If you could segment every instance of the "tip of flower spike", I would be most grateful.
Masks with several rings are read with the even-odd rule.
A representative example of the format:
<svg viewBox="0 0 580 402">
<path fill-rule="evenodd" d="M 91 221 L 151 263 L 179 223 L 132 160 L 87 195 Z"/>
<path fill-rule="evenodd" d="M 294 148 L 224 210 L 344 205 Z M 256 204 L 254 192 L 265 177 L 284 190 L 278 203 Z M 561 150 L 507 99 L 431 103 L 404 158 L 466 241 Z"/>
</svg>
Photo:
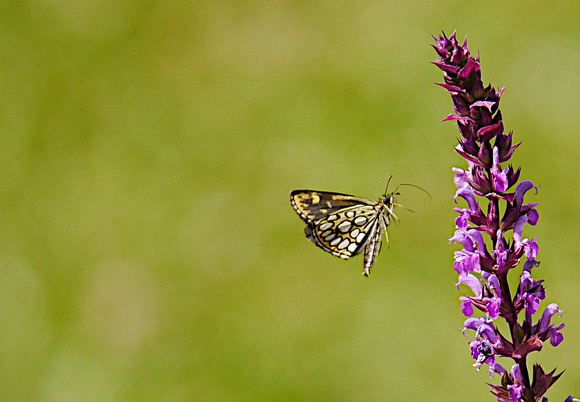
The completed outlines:
<svg viewBox="0 0 580 402">
<path fill-rule="evenodd" d="M 439 37 L 435 37 L 432 33 L 431 35 L 434 39 L 436 43 L 432 45 L 437 52 L 442 58 L 455 57 L 463 58 L 463 52 L 455 52 L 459 47 L 456 37 L 456 29 L 448 39 L 444 31 L 443 30 Z"/>
</svg>

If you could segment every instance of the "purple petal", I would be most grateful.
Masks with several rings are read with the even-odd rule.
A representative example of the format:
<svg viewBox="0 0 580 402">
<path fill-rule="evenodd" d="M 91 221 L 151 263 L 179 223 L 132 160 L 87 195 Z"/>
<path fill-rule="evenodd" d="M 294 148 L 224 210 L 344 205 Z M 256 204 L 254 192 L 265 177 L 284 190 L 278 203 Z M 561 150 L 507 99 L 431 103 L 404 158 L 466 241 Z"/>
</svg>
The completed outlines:
<svg viewBox="0 0 580 402">
<path fill-rule="evenodd" d="M 489 369 L 490 376 L 491 378 L 491 373 L 496 373 L 500 375 L 501 377 L 506 372 L 505 368 L 498 363 L 494 363 L 496 364 L 490 366 L 490 371 Z"/>
<path fill-rule="evenodd" d="M 478 253 L 470 252 L 464 250 L 460 251 L 455 251 L 455 257 L 454 268 L 460 276 L 466 276 L 470 271 L 477 272 L 481 272 L 481 268 L 479 260 L 480 257 Z"/>
<path fill-rule="evenodd" d="M 454 197 L 453 197 L 456 202 L 458 197 L 462 197 L 463 198 L 467 201 L 469 208 L 471 212 L 478 212 L 479 210 L 479 205 L 472 191 L 468 188 L 463 187 L 463 188 L 458 189 Z"/>
<path fill-rule="evenodd" d="M 561 316 L 563 311 L 559 309 L 558 305 L 555 303 L 551 303 L 544 311 L 539 323 L 539 331 L 542 332 L 548 329 L 549 324 L 551 319 L 554 314 L 560 313 L 560 318 Z"/>
<path fill-rule="evenodd" d="M 527 294 L 524 299 L 524 307 L 526 311 L 526 317 L 530 317 L 538 311 L 541 301 L 541 300 L 531 294 Z"/>
<path fill-rule="evenodd" d="M 494 293 L 497 297 L 501 298 L 501 288 L 500 283 L 498 278 L 495 274 L 491 274 L 488 279 L 488 283 L 494 292 Z"/>
<path fill-rule="evenodd" d="M 508 388 L 509 394 L 510 402 L 519 402 L 522 400 L 521 398 L 523 390 L 523 386 L 520 384 L 515 384 L 511 385 L 507 385 L 507 390 Z"/>
<path fill-rule="evenodd" d="M 484 107 L 488 109 L 491 114 L 492 112 L 492 108 L 495 104 L 497 102 L 493 101 L 476 101 L 470 106 L 473 107 Z"/>
<path fill-rule="evenodd" d="M 502 193 L 506 191 L 508 187 L 508 179 L 507 175 L 505 171 L 501 171 L 494 175 L 493 176 L 493 187 L 497 192 Z"/>
<path fill-rule="evenodd" d="M 476 251 L 477 241 L 483 241 L 481 234 L 477 230 L 473 229 L 466 231 L 461 229 L 456 231 L 454 235 L 450 240 L 452 240 L 456 243 L 460 243 L 464 247 L 465 251 L 472 253 L 472 252 Z"/>
<path fill-rule="evenodd" d="M 523 205 L 523 199 L 526 192 L 533 188 L 537 189 L 536 190 L 536 195 L 538 188 L 530 181 L 522 181 L 517 187 L 515 191 L 515 201 L 519 206 Z"/>
<path fill-rule="evenodd" d="M 530 240 L 526 241 L 524 244 L 524 251 L 527 259 L 530 260 L 534 260 L 536 259 L 539 252 L 539 246 L 536 241 L 536 237 L 535 237 Z"/>
<path fill-rule="evenodd" d="M 528 222 L 533 226 L 535 226 L 537 223 L 539 219 L 539 214 L 536 209 L 532 209 L 528 212 L 527 217 L 528 215 Z"/>
<path fill-rule="evenodd" d="M 478 230 L 474 229 L 471 229 L 467 231 L 468 236 L 470 237 L 473 245 L 478 251 L 480 255 L 485 255 L 485 245 L 482 234 Z"/>
<path fill-rule="evenodd" d="M 486 323 L 479 326 L 477 333 L 484 337 L 484 339 L 488 339 L 492 344 L 497 344 L 495 343 L 499 340 L 494 330 L 491 326 Z"/>
<path fill-rule="evenodd" d="M 485 318 L 481 317 L 476 317 L 478 318 L 471 318 L 467 319 L 464 323 L 464 330 L 467 329 L 477 330 L 480 326 L 485 324 L 486 322 Z"/>
<path fill-rule="evenodd" d="M 465 249 L 465 244 L 469 245 L 472 243 L 467 240 L 467 232 L 464 230 L 458 229 L 460 230 L 456 230 L 453 237 L 449 238 L 449 243 L 450 245 L 452 241 L 457 244 L 462 244 Z"/>
<path fill-rule="evenodd" d="M 515 364 L 511 367 L 510 372 L 510 376 L 514 383 L 519 383 L 519 384 L 523 383 L 523 378 L 522 378 L 520 366 L 517 364 Z"/>
<path fill-rule="evenodd" d="M 461 307 L 460 308 L 462 313 L 467 317 L 472 317 L 473 315 L 473 307 L 471 302 L 469 298 L 465 296 L 461 296 L 460 299 L 461 303 Z"/>
<path fill-rule="evenodd" d="M 508 169 L 501 170 L 499 159 L 499 151 L 497 147 L 493 147 L 493 165 L 491 169 L 491 173 L 493 178 L 493 186 L 496 191 L 500 193 L 505 192 L 508 187 L 509 179 L 508 181 L 507 173 Z"/>
<path fill-rule="evenodd" d="M 551 329 L 550 334 L 550 342 L 553 347 L 557 346 L 562 342 L 564 337 L 562 333 L 558 332 L 558 330 L 560 330 L 564 327 L 564 323 L 559 326 Z"/>
<path fill-rule="evenodd" d="M 530 287 L 529 284 L 532 283 L 533 280 L 531 276 L 531 273 L 527 271 L 523 271 L 520 277 L 520 287 L 523 293 L 524 290 L 529 288 Z"/>
<path fill-rule="evenodd" d="M 539 261 L 531 260 L 527 260 L 524 264 L 524 271 L 526 271 L 530 272 L 534 267 L 538 267 L 540 264 L 540 262 Z"/>
<path fill-rule="evenodd" d="M 466 230 L 469 226 L 469 218 L 471 214 L 469 210 L 465 209 L 453 209 L 460 213 L 458 217 L 456 218 L 455 222 L 458 229 L 462 230 Z"/>
<path fill-rule="evenodd" d="M 465 321 L 463 331 L 467 329 L 471 329 L 476 331 L 476 336 L 481 336 L 485 340 L 489 341 L 492 345 L 497 343 L 499 339 L 495 333 L 493 326 L 488 325 L 486 319 L 482 317 L 477 318 L 469 318 Z M 481 344 L 481 341 L 475 341 L 480 344 Z"/>
<path fill-rule="evenodd" d="M 456 173 L 453 179 L 454 183 L 455 184 L 457 188 L 468 187 L 469 185 L 468 176 L 467 178 L 468 173 L 464 170 L 459 168 L 453 167 L 452 170 L 455 174 Z"/>
<path fill-rule="evenodd" d="M 523 230 L 524 227 L 528 221 L 528 218 L 525 214 L 524 216 L 519 217 L 514 226 L 513 233 L 513 239 L 517 249 L 518 248 L 519 248 L 522 242 Z"/>
<path fill-rule="evenodd" d="M 475 276 L 471 274 L 467 274 L 466 276 L 460 276 L 459 279 L 459 283 L 462 284 L 467 285 L 472 291 L 476 297 L 481 297 L 482 293 L 482 286 L 480 280 Z"/>
<path fill-rule="evenodd" d="M 497 298 L 483 298 L 488 300 L 489 301 L 486 307 L 486 311 L 489 315 L 492 320 L 493 320 L 497 319 L 499 315 L 499 311 L 501 303 L 501 299 Z"/>
</svg>

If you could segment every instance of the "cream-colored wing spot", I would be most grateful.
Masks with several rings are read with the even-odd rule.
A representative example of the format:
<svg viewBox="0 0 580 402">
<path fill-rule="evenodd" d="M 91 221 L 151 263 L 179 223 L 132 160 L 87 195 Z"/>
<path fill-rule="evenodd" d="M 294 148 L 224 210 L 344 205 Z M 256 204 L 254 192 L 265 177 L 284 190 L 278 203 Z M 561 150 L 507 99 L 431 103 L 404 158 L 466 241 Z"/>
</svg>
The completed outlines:
<svg viewBox="0 0 580 402">
<path fill-rule="evenodd" d="M 335 225 L 331 222 L 326 221 L 319 225 L 318 228 L 321 231 L 326 231 L 326 230 L 331 228 Z"/>
<path fill-rule="evenodd" d="M 367 231 L 373 226 L 369 223 L 376 221 L 379 217 L 377 209 L 372 205 L 361 204 L 339 210 L 335 213 L 327 217 L 317 220 L 312 224 L 311 229 L 312 239 L 316 245 L 328 252 L 343 259 L 347 259 L 354 255 L 359 254 L 364 248 L 368 240 Z M 355 226 L 354 220 L 362 216 L 367 224 L 362 226 Z"/>
<path fill-rule="evenodd" d="M 359 216 L 355 218 L 353 222 L 354 222 L 355 225 L 360 226 L 361 226 L 367 223 L 368 219 L 366 216 Z"/>
<path fill-rule="evenodd" d="M 340 232 L 345 233 L 349 231 L 352 226 L 352 222 L 348 220 L 343 220 L 337 227 L 339 231 L 340 229 Z"/>
</svg>

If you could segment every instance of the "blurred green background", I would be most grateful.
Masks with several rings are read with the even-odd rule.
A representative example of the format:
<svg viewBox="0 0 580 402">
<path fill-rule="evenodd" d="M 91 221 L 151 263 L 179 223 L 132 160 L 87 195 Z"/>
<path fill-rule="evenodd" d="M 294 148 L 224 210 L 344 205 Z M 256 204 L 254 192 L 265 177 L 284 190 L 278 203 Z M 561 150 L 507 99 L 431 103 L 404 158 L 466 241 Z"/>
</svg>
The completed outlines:
<svg viewBox="0 0 580 402">
<path fill-rule="evenodd" d="M 526 200 L 539 203 L 539 225 L 527 228 L 526 237 L 539 236 L 541 265 L 534 277 L 546 279 L 547 303 L 556 302 L 565 310 L 565 342 L 530 356 L 548 369 L 568 369 L 547 396 L 559 402 L 572 393 L 580 395 L 580 305 L 578 263 L 579 113 L 579 2 L 341 1 L 337 2 L 179 1 L 1 1 L 0 6 L 0 212 L 0 392 L 3 400 L 85 401 L 162 400 L 419 400 L 442 401 L 495 400 L 488 391 L 489 376 L 472 368 L 458 299 L 451 259 L 456 248 L 446 243 L 454 228 L 452 167 L 465 164 L 452 150 L 458 133 L 453 123 L 438 123 L 452 111 L 447 91 L 434 85 L 443 75 L 431 62 L 436 58 L 430 34 L 457 29 L 461 40 L 467 33 L 472 54 L 481 53 L 484 83 L 507 87 L 501 102 L 505 126 L 523 143 L 511 161 L 523 169 L 522 177 L 542 186 L 539 194 Z M 300 187 L 378 198 L 390 173 L 394 183 L 410 182 L 430 190 L 432 201 L 418 190 L 405 186 L 399 201 L 417 212 L 398 211 L 403 223 L 390 229 L 391 250 L 384 249 L 368 279 L 361 276 L 362 256 L 345 262 L 321 251 L 304 238 L 303 224 L 289 205 L 289 191 Z"/>
</svg>

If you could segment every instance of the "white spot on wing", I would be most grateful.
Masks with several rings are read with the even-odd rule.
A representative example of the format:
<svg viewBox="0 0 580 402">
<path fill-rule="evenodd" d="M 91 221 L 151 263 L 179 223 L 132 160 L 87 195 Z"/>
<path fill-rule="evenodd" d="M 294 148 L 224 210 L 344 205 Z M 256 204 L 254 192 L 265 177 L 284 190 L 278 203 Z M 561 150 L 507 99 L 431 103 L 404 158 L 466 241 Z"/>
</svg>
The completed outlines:
<svg viewBox="0 0 580 402">
<path fill-rule="evenodd" d="M 342 238 L 338 237 L 333 240 L 332 241 L 330 244 L 331 246 L 335 246 L 342 240 L 340 239 Z"/>
<path fill-rule="evenodd" d="M 338 229 L 342 232 L 344 233 L 349 231 L 352 225 L 353 224 L 349 221 L 344 221 L 338 225 Z"/>
<path fill-rule="evenodd" d="M 326 223 L 322 223 L 319 227 L 319 230 L 324 231 L 332 227 L 333 225 L 333 223 L 329 222 L 324 222 Z"/>
<path fill-rule="evenodd" d="M 365 216 L 360 216 L 356 218 L 355 217 L 354 223 L 358 226 L 364 225 L 367 221 L 367 217 Z"/>
</svg>

